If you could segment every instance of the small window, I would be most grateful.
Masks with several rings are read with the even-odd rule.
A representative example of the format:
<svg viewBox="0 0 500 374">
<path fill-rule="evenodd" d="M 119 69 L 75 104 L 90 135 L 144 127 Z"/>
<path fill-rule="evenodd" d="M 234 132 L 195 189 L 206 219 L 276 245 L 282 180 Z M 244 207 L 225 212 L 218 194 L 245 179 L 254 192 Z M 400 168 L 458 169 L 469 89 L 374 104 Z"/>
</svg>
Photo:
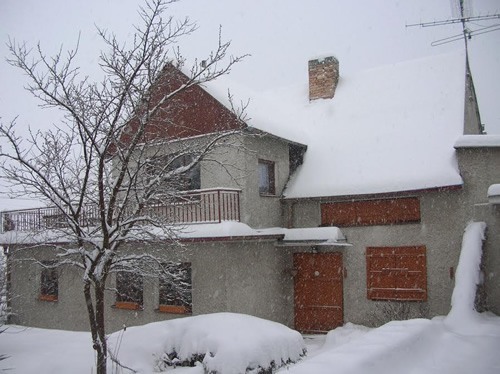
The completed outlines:
<svg viewBox="0 0 500 374">
<path fill-rule="evenodd" d="M 143 276 L 137 273 L 126 271 L 121 271 L 117 273 L 116 280 L 116 298 L 115 307 L 123 309 L 141 309 L 143 305 Z"/>
<path fill-rule="evenodd" d="M 262 195 L 275 195 L 276 190 L 275 189 L 275 163 L 271 161 L 263 160 L 259 160 L 258 163 L 259 187 L 259 193 Z"/>
<path fill-rule="evenodd" d="M 162 266 L 162 272 L 159 279 L 159 311 L 163 312 L 183 314 L 191 313 L 192 309 L 192 291 L 191 268 L 191 263 L 164 263 Z"/>
<path fill-rule="evenodd" d="M 43 261 L 42 264 L 43 268 L 41 274 L 41 281 L 40 294 L 39 299 L 46 301 L 58 301 L 58 272 L 55 261 Z"/>
<path fill-rule="evenodd" d="M 373 247 L 367 248 L 366 254 L 367 274 L 367 295 L 369 299 L 374 300 L 424 301 L 427 300 L 426 246 L 409 246 L 407 247 Z"/>
</svg>

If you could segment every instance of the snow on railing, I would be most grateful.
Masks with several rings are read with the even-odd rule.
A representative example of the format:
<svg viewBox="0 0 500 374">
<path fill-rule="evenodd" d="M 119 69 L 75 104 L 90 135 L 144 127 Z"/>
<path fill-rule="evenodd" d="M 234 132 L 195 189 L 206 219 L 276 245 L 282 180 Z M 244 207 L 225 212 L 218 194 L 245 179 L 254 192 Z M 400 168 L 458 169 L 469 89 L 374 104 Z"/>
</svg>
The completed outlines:
<svg viewBox="0 0 500 374">
<path fill-rule="evenodd" d="M 159 203 L 148 205 L 147 213 L 156 216 L 165 217 L 167 222 L 183 224 L 230 221 L 240 221 L 240 196 L 241 190 L 217 188 L 191 191 L 180 194 L 176 202 L 167 204 Z M 1 231 L 37 231 L 64 227 L 68 226 L 66 216 L 56 207 L 41 208 L 5 211 L 1 213 Z M 86 205 L 81 215 L 79 224 L 84 227 L 96 225 L 99 221 L 97 205 Z"/>
</svg>

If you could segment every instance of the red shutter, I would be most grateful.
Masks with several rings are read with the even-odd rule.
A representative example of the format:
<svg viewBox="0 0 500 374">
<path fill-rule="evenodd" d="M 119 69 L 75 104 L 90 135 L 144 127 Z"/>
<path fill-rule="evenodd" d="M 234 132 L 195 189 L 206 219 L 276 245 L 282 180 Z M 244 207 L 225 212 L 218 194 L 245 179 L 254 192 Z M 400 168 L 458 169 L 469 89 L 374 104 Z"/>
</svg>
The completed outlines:
<svg viewBox="0 0 500 374">
<path fill-rule="evenodd" d="M 426 249 L 425 246 L 410 246 L 408 247 L 371 247 L 367 248 L 366 256 L 367 266 L 367 295 L 369 299 L 376 300 L 394 300 L 417 301 L 427 301 Z"/>
<path fill-rule="evenodd" d="M 342 227 L 357 226 L 384 225 L 406 223 L 416 223 L 420 222 L 420 206 L 419 199 L 415 197 L 413 198 L 407 198 L 343 202 L 325 203 L 321 204 L 321 217 L 323 226 L 338 226 Z"/>
</svg>

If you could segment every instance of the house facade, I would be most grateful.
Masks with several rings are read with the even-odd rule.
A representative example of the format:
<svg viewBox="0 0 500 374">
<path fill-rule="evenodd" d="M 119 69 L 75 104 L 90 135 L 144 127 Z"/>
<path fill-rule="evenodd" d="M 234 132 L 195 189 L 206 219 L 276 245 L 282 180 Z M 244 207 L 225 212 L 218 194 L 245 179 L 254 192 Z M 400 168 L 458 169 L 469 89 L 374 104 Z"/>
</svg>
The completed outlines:
<svg viewBox="0 0 500 374">
<path fill-rule="evenodd" d="M 499 273 L 500 265 L 500 192 L 500 136 L 482 135 L 476 100 L 463 53 L 386 66 L 349 77 L 341 77 L 338 61 L 332 57 L 309 61 L 309 97 L 304 97 L 303 86 L 257 98 L 250 112 L 251 119 L 243 134 L 234 135 L 207 160 L 203 161 L 189 181 L 191 202 L 178 207 L 161 207 L 165 213 L 178 217 L 180 246 L 167 242 L 129 241 L 124 252 L 153 251 L 176 276 L 171 282 L 155 278 L 132 278 L 114 273 L 110 279 L 106 310 L 108 331 L 159 320 L 222 311 L 245 313 L 276 321 L 305 332 L 324 332 L 348 322 L 377 326 L 392 319 L 444 315 L 449 311 L 463 231 L 471 219 L 488 223 L 483 262 L 484 282 L 479 288 L 478 308 L 500 313 Z M 3 233 L 0 241 L 9 255 L 9 290 L 13 324 L 79 330 L 88 329 L 80 272 L 69 267 L 49 270 L 32 263 L 15 261 L 18 248 L 40 262 L 51 261 L 51 250 L 44 244 L 48 238 L 24 234 L 50 224 L 50 210 L 2 212 Z M 218 87 L 209 86 L 180 98 L 190 104 L 173 116 L 191 131 L 173 137 L 164 153 L 225 128 L 216 127 L 222 117 L 229 124 L 232 115 L 222 99 L 216 100 Z M 184 288 L 171 287 L 174 282 L 182 283 Z"/>
</svg>

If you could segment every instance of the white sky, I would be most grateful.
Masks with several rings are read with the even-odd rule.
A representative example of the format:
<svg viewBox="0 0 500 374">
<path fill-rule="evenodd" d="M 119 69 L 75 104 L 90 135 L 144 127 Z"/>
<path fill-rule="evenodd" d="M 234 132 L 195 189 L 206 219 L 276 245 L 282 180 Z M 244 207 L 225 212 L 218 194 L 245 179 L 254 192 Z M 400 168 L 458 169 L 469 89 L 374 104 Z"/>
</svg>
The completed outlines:
<svg viewBox="0 0 500 374">
<path fill-rule="evenodd" d="M 255 0 L 251 1 L 233 0 L 184 0 L 171 6 L 172 14 L 181 18 L 188 16 L 199 24 L 198 32 L 183 41 L 181 47 L 187 57 L 202 56 L 216 45 L 219 25 L 223 26 L 223 37 L 232 41 L 232 54 L 252 54 L 246 60 L 235 68 L 230 77 L 235 83 L 258 92 L 274 86 L 285 86 L 307 78 L 307 60 L 316 56 L 335 55 L 340 61 L 341 75 L 380 65 L 442 53 L 462 48 L 464 42 L 455 42 L 436 47 L 431 46 L 431 42 L 461 33 L 460 25 L 422 28 L 417 27 L 407 28 L 406 24 L 440 20 L 452 18 L 452 3 L 459 0 L 386 0 L 379 2 L 368 0 L 351 1 L 339 0 L 273 0 Z M 102 46 L 95 31 L 95 24 L 114 32 L 125 41 L 131 35 L 133 23 L 138 22 L 137 11 L 140 0 L 22 0 L 1 0 L 0 5 L 0 79 L 3 88 L 0 92 L 0 115 L 2 121 L 7 122 L 19 115 L 17 123 L 21 131 L 29 125 L 47 127 L 57 119 L 52 112 L 38 109 L 37 104 L 22 88 L 25 81 L 21 73 L 4 62 L 9 53 L 5 45 L 9 36 L 34 46 L 40 41 L 44 50 L 52 54 L 63 44 L 64 48 L 74 48 L 80 31 L 80 63 L 85 74 L 95 74 L 98 53 Z M 475 37 L 470 41 L 471 63 L 483 121 L 489 134 L 500 134 L 500 108 L 498 104 L 500 81 L 500 30 Z M 500 0 L 473 0 L 472 15 L 480 15 L 500 13 Z M 469 24 L 472 29 L 495 24 L 498 20 Z M 0 201 L 0 210 L 9 208 Z"/>
</svg>

